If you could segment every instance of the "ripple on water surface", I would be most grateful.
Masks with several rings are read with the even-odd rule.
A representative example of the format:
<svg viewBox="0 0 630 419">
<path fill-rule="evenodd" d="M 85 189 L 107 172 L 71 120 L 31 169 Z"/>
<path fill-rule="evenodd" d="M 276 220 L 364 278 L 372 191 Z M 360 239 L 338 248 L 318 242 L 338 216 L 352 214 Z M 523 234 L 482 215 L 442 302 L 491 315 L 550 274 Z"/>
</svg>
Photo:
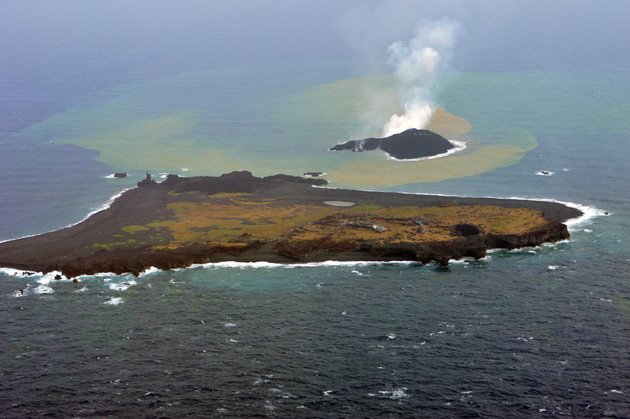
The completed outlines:
<svg viewBox="0 0 630 419">
<path fill-rule="evenodd" d="M 506 254 L 488 263 L 471 262 L 453 265 L 450 272 L 412 265 L 318 266 L 286 269 L 279 267 L 262 269 L 200 268 L 169 272 L 154 272 L 139 278 L 105 276 L 81 278 L 79 283 L 52 280 L 47 286 L 54 290 L 54 301 L 35 294 L 16 299 L 10 294 L 27 282 L 40 287 L 35 278 L 5 277 L 2 282 L 5 357 L 0 406 L 3 415 L 67 414 L 82 415 L 202 415 L 212 412 L 235 416 L 276 414 L 282 416 L 355 416 L 404 415 L 410 412 L 431 412 L 443 415 L 510 415 L 514 408 L 533 416 L 544 410 L 588 416 L 588 412 L 623 411 L 626 388 L 621 371 L 606 366 L 623 362 L 626 355 L 618 323 L 609 321 L 617 306 L 604 291 L 592 296 L 590 279 L 573 275 L 569 281 L 562 276 L 564 269 L 548 270 L 547 265 L 572 266 L 565 253 L 551 250 L 536 253 Z M 71 392 L 51 385 L 50 376 L 73 377 Z M 514 278 L 513 270 L 529 269 L 531 278 Z M 133 281 L 133 286 L 110 287 Z M 570 325 L 581 324 L 580 331 Z"/>
</svg>

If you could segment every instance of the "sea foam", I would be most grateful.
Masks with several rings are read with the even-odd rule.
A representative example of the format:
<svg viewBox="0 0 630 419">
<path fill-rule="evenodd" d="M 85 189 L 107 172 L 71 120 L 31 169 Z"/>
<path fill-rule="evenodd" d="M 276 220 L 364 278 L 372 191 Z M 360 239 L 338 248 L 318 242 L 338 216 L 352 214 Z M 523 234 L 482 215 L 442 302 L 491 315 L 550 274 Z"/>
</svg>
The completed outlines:
<svg viewBox="0 0 630 419">
<path fill-rule="evenodd" d="M 148 268 L 139 274 L 140 279 L 141 278 L 145 276 L 153 274 L 162 271 L 158 268 L 154 267 L 150 267 Z"/>
<path fill-rule="evenodd" d="M 391 399 L 395 400 L 399 400 L 404 398 L 408 398 L 409 396 L 406 392 L 407 388 L 406 387 L 402 387 L 397 389 L 391 390 L 384 390 L 378 391 L 378 393 Z"/>
<path fill-rule="evenodd" d="M 282 268 L 287 269 L 306 268 L 329 267 L 360 267 L 382 265 L 418 265 L 418 262 L 408 261 L 341 261 L 327 260 L 329 261 L 302 263 L 290 263 L 285 264 L 281 263 L 263 262 L 239 262 L 231 261 L 191 265 L 191 268 L 212 268 L 216 269 L 223 268 L 254 269 L 265 269 Z"/>
<path fill-rule="evenodd" d="M 27 275 L 27 273 L 31 273 L 33 271 L 27 271 L 11 268 L 0 268 L 0 274 L 3 274 L 7 276 L 30 276 L 32 275 Z M 32 273 L 35 274 L 37 273 Z"/>
<path fill-rule="evenodd" d="M 112 290 L 119 291 L 125 291 L 131 287 L 137 284 L 137 282 L 133 280 L 129 280 L 131 281 L 127 281 L 120 283 L 113 283 L 109 284 L 109 288 Z"/>
<path fill-rule="evenodd" d="M 54 281 L 68 281 L 69 279 L 63 275 L 60 271 L 53 271 L 45 274 L 40 278 L 36 281 L 39 283 L 45 285 L 47 285 Z M 55 279 L 57 278 L 62 278 L 60 279 Z"/>
<path fill-rule="evenodd" d="M 60 281 L 55 278 L 58 274 L 61 278 L 61 281 L 68 281 L 68 278 L 64 276 L 61 272 L 57 271 L 52 271 L 45 274 L 41 272 L 27 270 L 23 270 L 11 268 L 0 268 L 0 274 L 3 274 L 7 276 L 11 276 L 28 278 L 32 278 L 36 279 L 38 283 L 45 285 L 49 284 L 52 281 Z"/>
<path fill-rule="evenodd" d="M 54 293 L 54 290 L 50 287 L 46 285 L 40 285 L 36 287 L 31 290 L 36 294 L 50 294 Z"/>
<path fill-rule="evenodd" d="M 109 300 L 104 302 L 103 304 L 110 305 L 118 305 L 124 302 L 124 301 L 122 298 L 118 297 L 113 297 Z"/>
<path fill-rule="evenodd" d="M 329 261 L 302 263 L 277 263 L 261 261 L 257 262 L 240 262 L 232 261 L 214 262 L 199 264 L 191 264 L 189 267 L 172 269 L 169 271 L 178 272 L 191 269 L 238 269 L 244 270 L 251 269 L 290 269 L 307 268 L 330 267 L 355 267 L 378 266 L 422 266 L 421 262 L 411 261 L 339 261 L 327 260 Z M 151 267 L 140 273 L 140 277 L 142 277 L 167 271 L 155 267 Z M 172 284 L 177 282 L 171 280 Z"/>
</svg>

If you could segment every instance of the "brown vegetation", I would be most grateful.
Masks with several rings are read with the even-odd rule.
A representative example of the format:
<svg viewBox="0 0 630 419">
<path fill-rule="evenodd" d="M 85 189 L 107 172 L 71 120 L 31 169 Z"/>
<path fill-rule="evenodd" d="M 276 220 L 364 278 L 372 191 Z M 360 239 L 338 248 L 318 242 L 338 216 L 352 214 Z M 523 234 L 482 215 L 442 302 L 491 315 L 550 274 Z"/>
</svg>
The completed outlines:
<svg viewBox="0 0 630 419">
<path fill-rule="evenodd" d="M 226 260 L 290 262 L 328 260 L 409 260 L 447 264 L 449 259 L 467 256 L 479 258 L 491 247 L 515 248 L 568 238 L 567 228 L 560 221 L 578 213 L 559 204 L 538 202 L 425 196 L 316 189 L 300 178 L 283 177 L 255 178 L 245 171 L 216 178 L 171 178 L 162 184 L 144 182 L 140 188 L 127 192 L 108 209 L 73 227 L 56 232 L 0 244 L 0 265 L 39 271 L 61 270 L 68 276 L 106 271 L 137 273 L 151 266 L 167 269 L 205 262 Z M 324 202 L 341 199 L 355 201 L 352 207 L 331 206 Z"/>
</svg>

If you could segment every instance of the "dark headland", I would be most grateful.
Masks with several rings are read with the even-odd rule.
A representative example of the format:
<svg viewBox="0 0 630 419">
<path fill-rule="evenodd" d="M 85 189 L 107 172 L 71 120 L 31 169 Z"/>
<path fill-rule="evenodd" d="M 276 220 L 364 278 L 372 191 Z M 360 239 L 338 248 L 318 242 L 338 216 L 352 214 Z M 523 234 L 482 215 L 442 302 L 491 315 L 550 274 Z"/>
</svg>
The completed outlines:
<svg viewBox="0 0 630 419">
<path fill-rule="evenodd" d="M 379 149 L 385 152 L 395 159 L 406 160 L 424 158 L 443 154 L 456 147 L 450 141 L 438 134 L 428 130 L 416 129 L 412 128 L 397 134 L 382 138 L 369 138 L 358 140 L 353 140 L 331 147 L 330 151 L 336 151 L 349 150 L 357 152 Z"/>
<path fill-rule="evenodd" d="M 467 257 L 482 258 L 490 248 L 516 248 L 567 239 L 569 235 L 564 221 L 581 215 L 580 211 L 558 203 L 507 199 L 469 198 L 358 191 L 312 187 L 327 184 L 324 179 L 311 179 L 282 175 L 259 178 L 248 172 L 235 172 L 215 177 L 196 177 L 186 178 L 170 175 L 161 183 L 157 183 L 148 176 L 133 189 L 125 192 L 106 209 L 73 226 L 53 232 L 0 244 L 0 266 L 40 272 L 60 271 L 68 277 L 105 272 L 137 274 L 152 266 L 163 269 L 185 267 L 195 263 L 230 261 L 263 261 L 283 263 L 312 262 L 328 260 L 347 261 L 415 261 L 426 263 L 433 261 L 446 266 L 449 259 Z"/>
</svg>

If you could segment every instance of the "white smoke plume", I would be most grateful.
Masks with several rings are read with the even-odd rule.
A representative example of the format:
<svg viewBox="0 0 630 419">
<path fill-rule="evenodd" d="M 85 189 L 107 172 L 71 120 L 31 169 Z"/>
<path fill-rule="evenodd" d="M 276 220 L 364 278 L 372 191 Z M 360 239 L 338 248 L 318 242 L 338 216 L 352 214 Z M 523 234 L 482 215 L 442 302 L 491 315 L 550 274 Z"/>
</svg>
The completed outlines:
<svg viewBox="0 0 630 419">
<path fill-rule="evenodd" d="M 394 67 L 394 75 L 398 84 L 399 96 L 405 111 L 402 115 L 393 114 L 383 128 L 383 136 L 389 136 L 411 128 L 423 129 L 428 124 L 435 108 L 432 98 L 437 75 L 446 65 L 455 41 L 458 28 L 458 23 L 446 17 L 437 21 L 427 22 L 422 22 L 417 26 L 414 38 L 410 40 L 408 44 L 399 41 L 390 45 L 387 50 L 389 64 Z"/>
</svg>

